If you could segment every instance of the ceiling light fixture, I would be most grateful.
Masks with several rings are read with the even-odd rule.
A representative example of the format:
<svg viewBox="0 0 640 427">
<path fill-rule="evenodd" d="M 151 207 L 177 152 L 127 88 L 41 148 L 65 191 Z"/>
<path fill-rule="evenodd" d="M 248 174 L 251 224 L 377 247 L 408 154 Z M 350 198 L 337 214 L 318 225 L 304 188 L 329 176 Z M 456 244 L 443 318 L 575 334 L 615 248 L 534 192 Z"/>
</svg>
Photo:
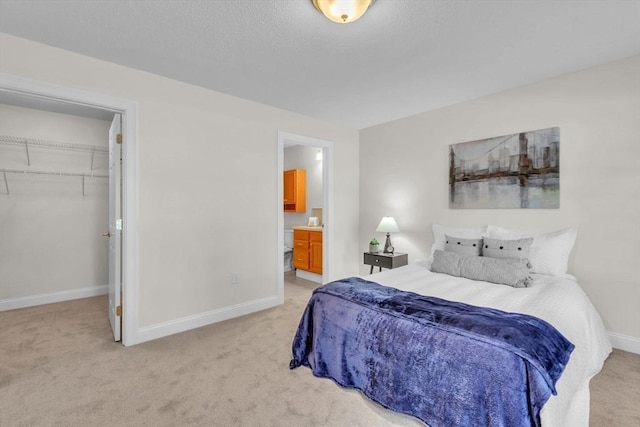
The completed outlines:
<svg viewBox="0 0 640 427">
<path fill-rule="evenodd" d="M 357 20 L 366 12 L 370 5 L 374 3 L 375 0 L 312 0 L 313 5 L 330 20 L 337 23 L 350 23 Z"/>
</svg>

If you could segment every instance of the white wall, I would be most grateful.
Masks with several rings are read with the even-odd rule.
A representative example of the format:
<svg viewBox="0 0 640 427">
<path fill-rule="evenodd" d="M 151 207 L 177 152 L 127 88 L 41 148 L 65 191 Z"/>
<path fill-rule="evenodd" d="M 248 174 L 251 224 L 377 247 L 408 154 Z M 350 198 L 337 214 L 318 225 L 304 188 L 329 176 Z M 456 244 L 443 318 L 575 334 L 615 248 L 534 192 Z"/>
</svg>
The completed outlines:
<svg viewBox="0 0 640 427">
<path fill-rule="evenodd" d="M 139 328 L 163 327 L 181 319 L 187 322 L 211 312 L 277 296 L 277 269 L 281 249 L 278 245 L 277 160 L 278 130 L 335 142 L 334 181 L 341 184 L 334 189 L 334 225 L 330 231 L 336 237 L 330 253 L 335 277 L 353 274 L 358 270 L 358 135 L 357 131 L 271 107 L 0 33 L 0 72 L 136 101 L 138 109 L 138 178 L 139 262 L 138 266 Z M 240 284 L 231 285 L 232 272 L 240 272 Z"/>
<path fill-rule="evenodd" d="M 284 213 L 284 228 L 289 229 L 294 226 L 299 225 L 307 225 L 309 216 L 312 216 L 312 208 L 323 208 L 323 162 L 315 159 L 318 148 L 300 145 L 289 147 L 284 148 L 284 157 L 283 162 L 284 170 L 297 169 L 306 169 L 306 212 L 302 213 Z"/>
<path fill-rule="evenodd" d="M 601 314 L 607 330 L 640 340 L 640 141 L 640 57 L 634 57 L 587 70 L 362 130 L 360 136 L 360 248 L 364 249 L 374 233 L 377 223 L 383 215 L 394 215 L 402 231 L 393 237 L 396 250 L 410 253 L 410 259 L 425 257 L 432 243 L 431 223 L 469 226 L 491 224 L 514 228 L 543 231 L 569 227 L 578 228 L 578 237 L 569 266 L 570 273 L 575 275 Z M 560 208 L 549 210 L 468 210 L 448 208 L 448 146 L 451 144 L 555 126 L 560 126 Z"/>
<path fill-rule="evenodd" d="M 91 288 L 104 287 L 108 281 L 108 240 L 100 236 L 108 227 L 108 178 L 85 178 L 85 195 L 82 194 L 82 182 L 80 177 L 57 177 L 37 175 L 21 175 L 9 173 L 7 177 L 10 194 L 6 196 L 5 183 L 0 183 L 0 294 L 0 300 L 8 304 L 11 300 L 79 290 L 85 293 Z M 0 135 L 38 139 L 66 143 L 88 145 L 107 148 L 109 122 L 0 104 Z M 92 171 L 90 152 L 84 152 L 39 148 L 32 145 L 29 150 L 31 166 L 27 165 L 27 158 L 24 146 L 0 144 L 0 169 L 51 171 L 108 175 L 108 155 L 96 153 Z"/>
</svg>

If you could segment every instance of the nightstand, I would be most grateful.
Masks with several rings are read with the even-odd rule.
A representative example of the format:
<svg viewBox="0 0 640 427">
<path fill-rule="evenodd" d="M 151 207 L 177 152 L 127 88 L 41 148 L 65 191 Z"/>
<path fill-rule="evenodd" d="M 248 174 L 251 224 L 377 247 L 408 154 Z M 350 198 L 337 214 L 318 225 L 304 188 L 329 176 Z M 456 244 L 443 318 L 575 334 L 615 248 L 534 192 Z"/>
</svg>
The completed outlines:
<svg viewBox="0 0 640 427">
<path fill-rule="evenodd" d="M 391 269 L 403 266 L 408 264 L 408 256 L 406 253 L 402 253 L 396 252 L 392 254 L 376 253 L 364 252 L 364 265 L 371 265 L 370 272 L 371 275 L 375 266 L 379 267 L 379 271 L 385 268 Z"/>
</svg>

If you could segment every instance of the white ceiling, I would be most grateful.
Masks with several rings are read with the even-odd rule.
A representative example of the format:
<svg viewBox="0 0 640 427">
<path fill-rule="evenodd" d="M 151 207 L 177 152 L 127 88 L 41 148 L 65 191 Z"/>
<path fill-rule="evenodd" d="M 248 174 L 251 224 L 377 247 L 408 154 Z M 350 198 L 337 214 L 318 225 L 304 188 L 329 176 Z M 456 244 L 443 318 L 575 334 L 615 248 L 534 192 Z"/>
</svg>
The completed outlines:
<svg viewBox="0 0 640 427">
<path fill-rule="evenodd" d="M 358 129 L 542 80 L 622 58 L 640 54 L 640 0 L 607 1 L 515 0 L 377 0 L 360 21 L 346 25 L 332 23 L 321 15 L 308 0 L 47 0 L 0 0 L 0 31 L 76 52 Z"/>
</svg>

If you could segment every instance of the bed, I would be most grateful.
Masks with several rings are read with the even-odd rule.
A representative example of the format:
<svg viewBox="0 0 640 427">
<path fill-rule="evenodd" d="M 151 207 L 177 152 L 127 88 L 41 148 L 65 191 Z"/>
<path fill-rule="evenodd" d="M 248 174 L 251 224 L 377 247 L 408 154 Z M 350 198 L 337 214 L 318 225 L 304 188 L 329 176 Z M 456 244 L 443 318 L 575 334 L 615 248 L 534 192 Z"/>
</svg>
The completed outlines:
<svg viewBox="0 0 640 427">
<path fill-rule="evenodd" d="M 521 314 L 526 321 L 528 316 L 549 326 L 562 338 L 553 338 L 569 352 L 555 368 L 557 376 L 549 381 L 547 377 L 536 380 L 544 386 L 546 379 L 548 387 L 541 387 L 531 380 L 536 362 L 521 361 L 510 353 L 498 362 L 517 365 L 523 379 L 514 379 L 515 384 L 522 383 L 522 397 L 514 397 L 515 405 L 530 405 L 528 419 L 515 422 L 506 415 L 510 410 L 507 406 L 513 392 L 505 393 L 510 376 L 503 374 L 507 367 L 490 372 L 491 366 L 483 363 L 486 357 L 478 357 L 481 351 L 493 351 L 499 358 L 506 354 L 502 348 L 492 349 L 485 343 L 477 347 L 467 337 L 457 354 L 439 351 L 438 345 L 412 353 L 405 342 L 394 342 L 393 334 L 376 326 L 366 333 L 377 340 L 377 355 L 364 361 L 351 360 L 355 354 L 345 330 L 362 329 L 362 313 L 357 314 L 357 320 L 348 325 L 340 323 L 351 316 L 332 313 L 330 320 L 333 330 L 324 330 L 332 300 L 316 301 L 322 291 L 310 300 L 294 340 L 291 367 L 308 366 L 316 376 L 331 378 L 342 386 L 356 388 L 385 407 L 415 416 L 432 427 L 446 425 L 540 425 L 544 427 L 565 426 L 588 426 L 589 408 L 589 381 L 601 368 L 612 348 L 600 318 L 590 301 L 573 276 L 566 274 L 567 259 L 575 240 L 575 234 L 567 236 L 567 232 L 534 235 L 522 241 L 523 234 L 500 228 L 456 229 L 434 225 L 434 245 L 431 259 L 364 277 L 375 284 L 369 286 L 376 292 L 390 288 L 404 298 L 413 294 L 447 302 L 501 312 Z M 523 259 L 527 261 L 526 287 L 507 286 L 503 284 L 442 273 L 434 265 L 442 256 L 451 256 L 446 249 L 449 236 L 457 233 L 466 245 L 482 237 L 487 242 L 492 238 L 506 239 L 496 243 L 503 246 L 507 241 L 518 241 L 516 246 L 528 242 L 529 246 Z M 456 397 L 464 403 L 465 399 L 479 399 L 474 391 L 479 386 L 467 384 L 469 376 L 440 374 L 449 363 L 452 374 L 463 369 L 477 373 L 487 385 L 481 402 L 471 402 L 464 410 L 470 414 L 452 413 L 450 402 L 434 400 L 434 396 Z M 407 380 L 393 380 L 394 367 L 386 368 L 386 358 L 390 364 L 409 353 L 411 358 L 403 361 L 412 390 L 406 390 Z M 380 379 L 368 377 L 366 387 L 351 378 L 359 362 L 370 372 L 376 372 Z M 349 364 L 351 371 L 346 374 L 332 374 L 326 358 L 319 358 L 324 349 L 335 352 L 335 365 L 338 371 Z M 406 405 L 406 393 L 416 393 L 416 383 L 423 387 L 424 404 Z M 351 301 L 341 301 L 338 311 L 361 310 L 361 302 L 356 298 Z M 472 260 L 463 248 L 463 262 L 495 261 L 481 256 Z M 446 340 L 461 333 L 444 330 Z M 531 340 L 533 346 L 546 342 L 547 338 Z M 433 384 L 446 391 L 434 394 Z M 362 277 L 347 280 L 361 283 Z M 350 285 L 348 293 L 358 287 Z M 372 370 L 370 364 L 381 364 Z M 434 343 L 430 335 L 425 340 Z M 382 319 L 397 317 L 393 314 Z M 539 353 L 538 347 L 531 353 Z"/>
</svg>

